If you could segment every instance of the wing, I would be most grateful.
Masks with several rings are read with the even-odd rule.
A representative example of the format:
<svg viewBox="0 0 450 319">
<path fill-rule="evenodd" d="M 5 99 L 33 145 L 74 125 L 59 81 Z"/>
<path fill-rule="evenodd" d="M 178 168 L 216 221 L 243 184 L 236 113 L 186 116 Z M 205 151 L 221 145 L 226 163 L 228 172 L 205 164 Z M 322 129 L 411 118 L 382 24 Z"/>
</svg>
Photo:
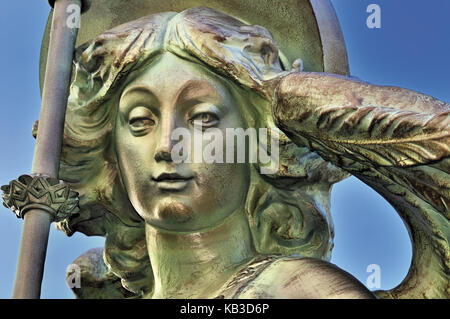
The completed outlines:
<svg viewBox="0 0 450 319">
<path fill-rule="evenodd" d="M 325 159 L 344 169 L 364 182 L 384 197 L 394 207 L 408 227 L 413 246 L 413 260 L 408 274 L 400 285 L 392 290 L 375 292 L 380 298 L 450 298 L 449 276 L 450 272 L 449 228 L 450 183 L 450 105 L 428 96 L 402 88 L 373 85 L 344 77 L 321 73 L 292 73 L 269 84 L 275 88 L 273 99 L 273 110 L 275 122 L 296 144 L 307 147 L 321 155 Z"/>
</svg>

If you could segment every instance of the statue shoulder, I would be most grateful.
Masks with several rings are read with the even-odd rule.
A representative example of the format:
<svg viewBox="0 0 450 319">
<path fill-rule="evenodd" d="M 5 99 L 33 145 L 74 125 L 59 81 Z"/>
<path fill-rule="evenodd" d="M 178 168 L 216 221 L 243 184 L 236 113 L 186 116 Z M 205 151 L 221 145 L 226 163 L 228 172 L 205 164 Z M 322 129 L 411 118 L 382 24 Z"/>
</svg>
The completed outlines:
<svg viewBox="0 0 450 319">
<path fill-rule="evenodd" d="M 262 298 L 310 299 L 333 298 L 366 299 L 374 298 L 373 294 L 353 276 L 336 266 L 328 262 L 318 259 L 294 256 L 286 257 L 277 256 L 268 260 L 260 266 L 253 270 L 253 277 L 248 280 L 240 286 L 234 297 L 235 298 L 264 299 Z"/>
<path fill-rule="evenodd" d="M 66 273 L 66 281 L 72 291 L 77 299 L 122 299 L 135 298 L 134 294 L 128 291 L 122 286 L 121 279 L 112 273 L 110 269 L 105 265 L 103 258 L 103 248 L 95 248 L 86 252 L 75 260 Z"/>
</svg>

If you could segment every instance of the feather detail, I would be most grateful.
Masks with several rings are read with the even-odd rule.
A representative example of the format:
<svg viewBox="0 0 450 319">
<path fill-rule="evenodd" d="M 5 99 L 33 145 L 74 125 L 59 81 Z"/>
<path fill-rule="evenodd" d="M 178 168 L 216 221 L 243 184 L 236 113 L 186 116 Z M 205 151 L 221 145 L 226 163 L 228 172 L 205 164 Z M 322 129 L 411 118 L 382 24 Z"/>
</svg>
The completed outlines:
<svg viewBox="0 0 450 319">
<path fill-rule="evenodd" d="M 307 147 L 335 165 L 357 177 L 383 196 L 394 207 L 408 227 L 413 246 L 413 259 L 408 275 L 399 286 L 389 291 L 380 291 L 376 293 L 380 298 L 450 298 L 449 276 L 450 272 L 450 124 L 450 105 L 428 96 L 402 88 L 372 85 L 344 77 L 320 73 L 292 73 L 279 79 L 273 95 L 273 113 L 276 124 L 298 145 Z M 273 80 L 269 85 L 275 88 Z"/>
</svg>

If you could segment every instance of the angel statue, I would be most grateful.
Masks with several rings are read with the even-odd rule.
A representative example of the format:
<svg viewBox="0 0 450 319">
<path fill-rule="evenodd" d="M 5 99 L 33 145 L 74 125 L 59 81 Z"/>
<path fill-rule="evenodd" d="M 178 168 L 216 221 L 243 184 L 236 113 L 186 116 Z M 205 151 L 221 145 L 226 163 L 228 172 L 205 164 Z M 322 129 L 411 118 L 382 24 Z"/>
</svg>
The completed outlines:
<svg viewBox="0 0 450 319">
<path fill-rule="evenodd" d="M 340 29 L 327 1 L 286 1 L 287 10 L 271 8 L 270 1 L 195 1 L 136 1 L 136 6 L 127 8 L 119 1 L 94 1 L 78 36 L 85 42 L 76 49 L 67 109 L 59 177 L 79 194 L 79 211 L 60 221 L 57 226 L 69 236 L 75 232 L 106 237 L 105 247 L 88 251 L 73 262 L 81 268 L 81 288 L 72 288 L 77 298 L 449 298 L 450 249 L 449 251 L 450 161 L 450 104 L 403 88 L 372 85 L 350 77 Z M 350 175 L 355 176 L 379 193 L 396 209 L 408 228 L 413 246 L 413 258 L 409 273 L 401 284 L 392 290 L 371 292 L 352 276 L 329 262 L 333 245 L 333 229 L 330 212 L 330 187 Z M 228 129 L 266 129 L 270 137 L 277 137 L 278 165 L 274 171 L 264 174 L 262 161 L 202 162 L 174 160 L 174 130 L 195 131 L 198 123 L 205 129 L 213 129 L 224 153 L 230 142 L 225 136 Z M 275 9 L 280 19 L 267 19 Z M 302 18 L 292 22 L 292 12 Z M 271 144 L 265 149 L 273 156 Z"/>
</svg>

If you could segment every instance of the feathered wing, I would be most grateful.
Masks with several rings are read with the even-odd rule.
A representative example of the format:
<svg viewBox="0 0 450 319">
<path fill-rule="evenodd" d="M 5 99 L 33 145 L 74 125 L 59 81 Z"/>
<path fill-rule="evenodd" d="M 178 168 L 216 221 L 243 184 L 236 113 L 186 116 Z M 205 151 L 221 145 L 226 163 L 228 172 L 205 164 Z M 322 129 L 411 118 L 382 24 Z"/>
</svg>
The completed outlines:
<svg viewBox="0 0 450 319">
<path fill-rule="evenodd" d="M 401 88 L 373 85 L 348 78 L 322 73 L 291 73 L 268 85 L 275 87 L 273 99 L 273 112 L 276 123 L 297 145 L 306 146 L 320 154 L 323 158 L 344 169 L 364 182 L 384 197 L 394 207 L 408 227 L 413 246 L 413 259 L 408 275 L 400 285 L 392 290 L 375 292 L 380 298 L 450 298 L 450 252 L 449 248 L 450 228 L 450 104 L 416 92 Z"/>
</svg>

